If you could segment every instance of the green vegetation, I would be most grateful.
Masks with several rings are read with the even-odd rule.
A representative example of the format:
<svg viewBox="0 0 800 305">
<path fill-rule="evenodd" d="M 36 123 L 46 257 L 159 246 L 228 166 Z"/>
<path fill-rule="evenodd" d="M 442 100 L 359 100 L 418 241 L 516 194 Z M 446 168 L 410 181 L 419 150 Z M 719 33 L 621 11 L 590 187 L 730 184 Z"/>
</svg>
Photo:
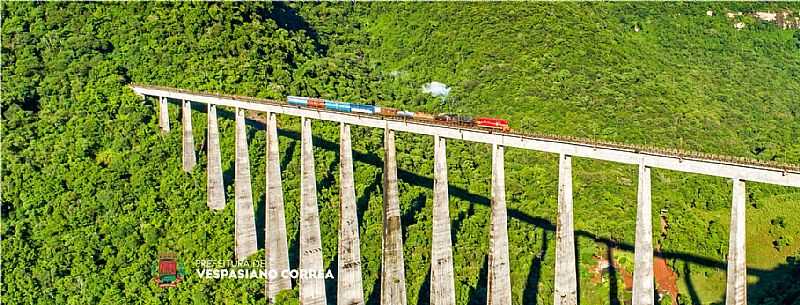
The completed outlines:
<svg viewBox="0 0 800 305">
<path fill-rule="evenodd" d="M 724 12 L 800 8 L 788 3 L 554 4 L 361 3 L 315 4 L 241 3 L 2 3 L 2 49 L 2 302 L 8 304 L 264 304 L 263 283 L 257 280 L 206 280 L 192 274 L 197 259 L 230 259 L 233 255 L 233 125 L 229 111 L 220 120 L 228 206 L 221 214 L 209 211 L 205 203 L 205 112 L 199 107 L 192 113 L 199 167 L 187 174 L 180 170 L 180 133 L 159 134 L 154 100 L 143 101 L 124 86 L 132 82 L 270 98 L 294 94 L 384 105 L 431 112 L 450 111 L 508 118 L 515 129 L 679 148 L 800 164 L 800 47 L 797 33 L 746 18 L 747 27 L 737 32 Z M 654 231 L 661 233 L 659 211 L 665 208 L 668 227 L 656 240 L 677 276 L 681 303 L 716 304 L 723 302 L 731 184 L 724 179 L 658 170 L 653 170 Z M 506 163 L 513 298 L 515 304 L 548 304 L 552 302 L 556 197 L 556 157 L 542 153 L 508 149 Z M 624 268 L 629 268 L 634 235 L 636 188 L 636 167 L 576 158 L 574 196 L 582 304 L 605 304 L 628 296 L 620 280 L 595 283 L 589 270 L 610 243 Z M 800 190 L 748 183 L 748 253 L 750 304 L 792 304 L 800 293 L 798 266 L 800 259 Z M 485 145 L 449 141 L 448 156 L 458 304 L 485 304 L 489 209 L 490 151 Z M 399 133 L 398 147 L 409 304 L 427 303 L 431 231 L 432 139 Z M 382 131 L 353 127 L 365 295 L 371 304 L 378 304 L 377 281 L 380 268 Z M 314 122 L 316 164 L 325 261 L 335 271 L 338 210 L 338 128 L 332 123 Z M 299 166 L 298 119 L 280 117 L 283 177 L 292 264 L 297 265 Z M 189 273 L 177 289 L 156 288 L 150 270 L 160 251 L 175 251 Z M 264 132 L 255 127 L 249 132 L 252 173 L 264 173 Z M 423 84 L 435 79 L 454 88 L 446 104 L 419 91 Z M 263 215 L 264 178 L 259 174 L 252 179 L 258 215 Z M 173 128 L 180 128 L 178 106 L 169 108 Z M 281 303 L 296 303 L 296 289 L 281 296 Z M 329 301 L 334 303 L 335 282 L 329 283 Z"/>
</svg>

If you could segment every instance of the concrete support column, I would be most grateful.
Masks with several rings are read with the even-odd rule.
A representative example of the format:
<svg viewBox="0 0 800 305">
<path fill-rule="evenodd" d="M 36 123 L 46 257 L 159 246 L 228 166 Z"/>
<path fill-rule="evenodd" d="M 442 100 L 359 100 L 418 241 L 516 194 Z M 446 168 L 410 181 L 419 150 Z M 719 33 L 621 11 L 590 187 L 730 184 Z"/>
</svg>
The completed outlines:
<svg viewBox="0 0 800 305">
<path fill-rule="evenodd" d="M 504 147 L 494 144 L 492 150 L 492 188 L 491 215 L 488 270 L 487 301 L 487 305 L 502 305 L 511 304 L 511 293 L 510 270 L 508 247 L 507 216 L 505 197 L 504 168 Z"/>
<path fill-rule="evenodd" d="M 182 112 L 183 150 L 182 158 L 183 170 L 186 172 L 190 172 L 196 164 L 196 160 L 194 146 L 192 123 L 191 102 L 183 99 L 182 104 Z"/>
<path fill-rule="evenodd" d="M 558 211 L 556 231 L 556 254 L 554 304 L 559 305 L 577 305 L 577 279 L 574 237 L 572 187 L 572 173 L 571 156 L 561 154 L 559 157 L 559 178 Z"/>
<path fill-rule="evenodd" d="M 640 163 L 639 169 L 638 198 L 635 243 L 635 260 L 633 286 L 633 295 L 632 299 L 633 305 L 653 305 L 655 292 L 654 288 L 652 230 L 651 186 L 650 168 Z"/>
<path fill-rule="evenodd" d="M 403 249 L 402 230 L 397 179 L 396 157 L 394 131 L 386 128 L 384 137 L 385 153 L 383 180 L 384 205 L 383 224 L 381 290 L 381 305 L 403 305 L 407 304 L 406 294 Z"/>
<path fill-rule="evenodd" d="M 352 150 L 351 145 L 350 126 L 344 123 L 340 123 L 340 205 L 339 209 L 340 215 L 339 224 L 340 228 L 338 246 L 337 305 L 364 305 L 362 282 L 360 251 L 359 224 L 357 217 L 357 208 L 354 184 Z"/>
<path fill-rule="evenodd" d="M 733 186 L 731 216 L 729 250 L 727 261 L 727 276 L 726 305 L 747 305 L 746 257 L 745 244 L 746 221 L 745 220 L 745 198 L 746 194 L 744 181 L 739 179 L 733 179 Z"/>
<path fill-rule="evenodd" d="M 449 202 L 447 171 L 446 150 L 445 139 L 435 135 L 434 140 L 434 179 L 433 212 L 432 224 L 433 228 L 432 240 L 430 305 L 455 305 L 455 296 L 451 230 L 449 211 Z"/>
<path fill-rule="evenodd" d="M 311 120 L 307 118 L 302 118 L 301 145 L 301 181 L 300 234 L 300 269 L 318 274 L 324 274 L 320 232 L 319 215 L 317 202 L 315 169 L 314 165 Z M 320 277 L 299 278 L 299 296 L 300 304 L 307 305 L 323 305 L 327 303 L 326 299 L 324 278 Z"/>
<path fill-rule="evenodd" d="M 161 129 L 162 133 L 166 133 L 170 131 L 170 126 L 168 110 L 168 103 L 166 97 L 159 97 L 159 125 Z"/>
<path fill-rule="evenodd" d="M 271 303 L 275 297 L 280 291 L 292 289 L 290 277 L 280 277 L 282 270 L 289 270 L 288 244 L 286 230 L 284 203 L 281 176 L 279 148 L 276 113 L 268 113 L 266 134 L 267 140 L 266 192 L 265 227 L 265 255 L 267 269 L 278 272 L 279 277 L 266 281 L 266 290 Z"/>
<path fill-rule="evenodd" d="M 250 174 L 250 167 L 245 118 L 245 110 L 236 108 L 236 140 L 235 173 L 235 253 L 236 259 L 240 261 L 257 252 L 257 247 L 255 223 Z"/>
<path fill-rule="evenodd" d="M 216 105 L 212 104 L 208 104 L 207 116 L 208 120 L 207 151 L 208 151 L 207 186 L 207 204 L 210 209 L 215 210 L 223 210 L 225 206 L 224 184 L 221 166 L 221 159 L 219 133 L 217 119 Z"/>
</svg>

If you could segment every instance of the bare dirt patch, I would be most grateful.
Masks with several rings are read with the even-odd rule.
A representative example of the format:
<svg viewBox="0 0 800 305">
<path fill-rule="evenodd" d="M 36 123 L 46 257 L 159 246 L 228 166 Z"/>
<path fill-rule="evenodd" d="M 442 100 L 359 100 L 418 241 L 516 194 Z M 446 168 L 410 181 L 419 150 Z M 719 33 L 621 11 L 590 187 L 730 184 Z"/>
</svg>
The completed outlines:
<svg viewBox="0 0 800 305">
<path fill-rule="evenodd" d="M 678 290 L 676 282 L 677 282 L 677 276 L 667 264 L 666 260 L 661 257 L 657 256 L 654 259 L 654 275 L 658 292 L 661 295 L 668 293 L 672 300 L 672 305 L 677 305 L 677 298 Z"/>
</svg>

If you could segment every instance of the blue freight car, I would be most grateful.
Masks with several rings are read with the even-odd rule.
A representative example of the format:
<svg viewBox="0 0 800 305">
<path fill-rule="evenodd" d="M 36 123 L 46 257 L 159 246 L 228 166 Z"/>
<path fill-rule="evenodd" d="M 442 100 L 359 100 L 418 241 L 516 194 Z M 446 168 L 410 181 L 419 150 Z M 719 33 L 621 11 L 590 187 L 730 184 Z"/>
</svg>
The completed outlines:
<svg viewBox="0 0 800 305">
<path fill-rule="evenodd" d="M 308 105 L 307 100 L 308 98 L 305 97 L 289 96 L 288 95 L 287 100 L 288 104 L 298 106 L 306 106 Z"/>
<path fill-rule="evenodd" d="M 375 112 L 375 107 L 371 105 L 353 104 L 351 104 L 351 111 L 354 112 L 361 113 L 374 114 Z"/>
<path fill-rule="evenodd" d="M 334 101 L 326 100 L 324 101 L 325 105 L 325 108 L 328 109 L 336 111 L 345 112 L 351 112 L 351 104 L 347 103 L 336 102 Z"/>
<path fill-rule="evenodd" d="M 330 100 L 323 100 L 306 97 L 291 96 L 287 96 L 287 101 L 290 105 L 307 107 L 318 108 L 323 108 L 335 111 L 346 112 L 353 112 L 371 114 L 379 114 L 381 111 L 381 107 L 376 106 L 342 102 L 338 102 Z"/>
</svg>

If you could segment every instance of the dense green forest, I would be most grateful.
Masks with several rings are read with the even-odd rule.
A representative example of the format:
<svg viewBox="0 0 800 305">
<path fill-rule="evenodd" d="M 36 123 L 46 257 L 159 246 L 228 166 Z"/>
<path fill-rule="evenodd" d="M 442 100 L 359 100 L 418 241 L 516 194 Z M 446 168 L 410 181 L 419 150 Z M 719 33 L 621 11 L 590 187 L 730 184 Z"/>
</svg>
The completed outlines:
<svg viewBox="0 0 800 305">
<path fill-rule="evenodd" d="M 191 272 L 194 260 L 233 258 L 233 126 L 231 109 L 222 109 L 220 123 L 228 206 L 221 214 L 208 210 L 205 195 L 205 110 L 197 106 L 192 117 L 199 164 L 191 174 L 180 169 L 181 133 L 159 133 L 154 99 L 142 100 L 125 86 L 132 82 L 277 99 L 287 95 L 313 96 L 432 112 L 450 111 L 507 118 L 515 129 L 683 149 L 800 164 L 800 34 L 742 15 L 731 21 L 724 13 L 789 9 L 800 14 L 800 4 L 785 3 L 199 3 L 2 3 L 2 302 L 6 304 L 266 304 L 261 280 L 202 279 L 191 274 L 177 288 L 164 290 L 153 284 L 151 269 L 160 251 L 175 251 Z M 723 304 L 731 185 L 726 179 L 653 170 L 653 223 L 660 254 L 677 276 L 679 304 Z M 619 304 L 629 298 L 621 273 L 631 269 L 636 197 L 636 167 L 577 158 L 574 162 L 575 219 L 582 304 Z M 506 165 L 513 304 L 548 304 L 552 303 L 557 170 L 556 156 L 508 148 Z M 749 304 L 800 304 L 800 190 L 749 183 L 747 214 Z M 448 154 L 457 304 L 485 304 L 489 217 L 490 147 L 450 140 Z M 433 155 L 430 138 L 399 133 L 397 142 L 409 304 L 426 304 L 429 291 Z M 378 304 L 381 225 L 382 130 L 353 127 L 356 184 L 359 209 L 364 291 L 369 304 Z M 314 122 L 315 153 L 325 264 L 335 271 L 338 221 L 338 127 L 330 122 Z M 297 267 L 299 207 L 299 120 L 280 116 L 280 140 L 291 262 Z M 257 215 L 263 215 L 265 147 L 263 127 L 254 121 L 248 135 Z M 623 271 L 601 275 L 593 274 L 597 258 L 612 252 Z M 453 89 L 447 99 L 434 98 L 420 90 L 430 80 L 446 83 Z M 173 127 L 180 127 L 180 109 L 174 103 L 169 110 Z M 282 295 L 278 303 L 297 303 L 296 290 Z M 335 305 L 335 281 L 328 282 L 328 301 Z M 734 21 L 747 24 L 741 31 L 733 28 Z M 262 250 L 252 260 L 264 259 Z"/>
</svg>

